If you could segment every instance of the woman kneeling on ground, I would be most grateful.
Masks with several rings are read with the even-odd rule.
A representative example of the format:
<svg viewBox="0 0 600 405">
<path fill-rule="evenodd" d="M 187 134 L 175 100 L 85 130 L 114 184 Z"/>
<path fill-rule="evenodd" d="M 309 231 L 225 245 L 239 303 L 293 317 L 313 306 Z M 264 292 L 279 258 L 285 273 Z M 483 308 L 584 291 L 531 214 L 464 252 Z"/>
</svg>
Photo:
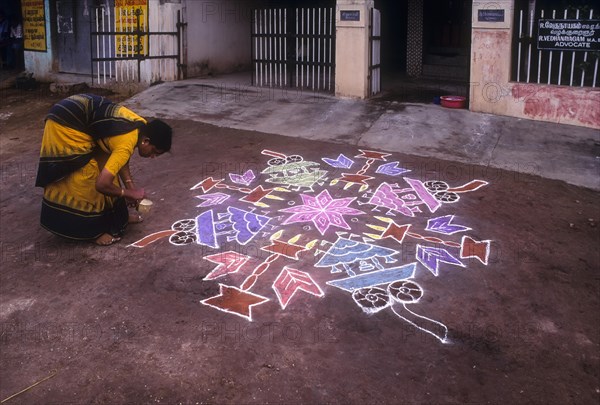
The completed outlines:
<svg viewBox="0 0 600 405">
<path fill-rule="evenodd" d="M 144 189 L 135 187 L 131 174 L 128 161 L 137 146 L 140 157 L 153 158 L 171 149 L 172 128 L 161 120 L 147 121 L 127 108 L 113 103 L 103 97 L 89 94 L 80 94 L 64 99 L 52 107 L 46 119 L 42 142 L 36 186 L 45 188 L 41 212 L 41 226 L 55 234 L 75 240 L 91 240 L 100 245 L 107 246 L 119 240 L 129 223 L 141 222 L 142 218 L 135 214 L 129 214 L 128 207 L 134 205 L 145 197 Z"/>
</svg>

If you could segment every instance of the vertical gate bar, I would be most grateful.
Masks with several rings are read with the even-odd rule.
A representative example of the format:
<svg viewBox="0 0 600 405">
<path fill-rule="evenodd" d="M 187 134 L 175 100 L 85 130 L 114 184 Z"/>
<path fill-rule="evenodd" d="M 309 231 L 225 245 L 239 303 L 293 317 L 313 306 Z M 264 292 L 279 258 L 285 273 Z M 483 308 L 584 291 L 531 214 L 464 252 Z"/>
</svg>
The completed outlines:
<svg viewBox="0 0 600 405">
<path fill-rule="evenodd" d="M 268 22 L 267 28 L 268 36 L 268 56 L 269 78 L 269 87 L 273 86 L 272 85 L 273 66 L 272 59 L 273 58 L 272 53 L 272 42 L 273 38 L 272 29 L 272 11 L 273 10 L 269 9 L 267 14 Z"/>
<path fill-rule="evenodd" d="M 287 47 L 288 43 L 287 38 L 288 31 L 287 30 L 287 9 L 288 8 L 284 9 L 284 19 L 283 26 L 284 40 L 283 38 L 284 46 L 284 54 L 283 52 L 284 58 L 284 86 L 286 87 L 288 86 L 287 77 L 288 79 L 287 64 L 287 59 L 288 51 Z"/>
<path fill-rule="evenodd" d="M 182 63 L 181 60 L 181 35 L 182 27 L 181 14 L 181 10 L 177 10 L 177 21 L 176 25 L 177 29 L 177 36 L 176 41 L 177 51 L 177 55 L 176 66 L 177 72 L 176 74 L 177 80 L 181 80 L 182 76 L 181 75 L 181 69 L 180 67 Z"/>
<path fill-rule="evenodd" d="M 317 87 L 320 91 L 321 87 L 321 44 L 322 40 L 321 36 L 322 16 L 322 8 L 319 8 L 318 11 L 318 37 L 317 44 L 318 42 L 317 63 Z"/>
<path fill-rule="evenodd" d="M 106 58 L 106 35 L 102 35 L 102 54 L 103 58 Z M 103 83 L 106 84 L 106 63 L 104 60 L 102 64 L 103 74 Z M 106 30 L 105 29 L 104 9 L 103 7 L 101 17 L 101 21 L 102 31 Z"/>
<path fill-rule="evenodd" d="M 100 81 L 100 62 L 96 62 L 97 74 L 97 82 L 99 85 Z M 99 23 L 98 8 L 96 8 L 95 17 L 96 15 L 96 32 L 100 31 L 99 30 Z M 96 56 L 100 55 L 99 48 L 99 35 L 96 35 Z"/>
<path fill-rule="evenodd" d="M 121 16 L 120 17 L 121 27 L 121 31 L 125 33 L 124 37 L 125 41 L 125 58 L 128 58 L 129 54 L 129 38 L 128 31 L 129 29 L 126 23 L 126 21 L 123 17 L 123 8 L 121 8 L 120 11 Z M 122 67 L 124 67 L 126 75 L 126 81 L 130 81 L 129 66 L 129 62 L 127 59 L 122 63 Z"/>
<path fill-rule="evenodd" d="M 282 52 L 283 47 L 282 40 L 282 26 L 283 10 L 279 8 L 278 13 L 278 60 L 279 72 L 278 85 L 280 88 L 283 84 L 283 70 L 282 59 L 283 61 Z"/>
<path fill-rule="evenodd" d="M 584 69 L 582 69 L 582 73 L 580 86 L 583 87 L 584 85 L 585 76 L 586 70 Z M 587 62 L 588 53 L 586 50 L 584 53 L 584 67 Z M 593 17 L 593 9 L 590 10 L 589 18 L 587 18 L 591 20 Z"/>
<path fill-rule="evenodd" d="M 315 54 L 315 37 L 316 27 L 315 22 L 316 10 L 317 9 L 313 8 L 312 13 L 312 56 L 311 60 L 312 66 L 312 86 L 313 92 L 315 89 L 315 59 L 316 61 Z"/>
<path fill-rule="evenodd" d="M 107 26 L 108 32 L 111 32 L 111 14 L 110 7 L 107 7 L 106 12 L 107 10 Z M 109 54 L 111 58 L 115 56 L 113 52 L 113 43 L 111 35 L 109 33 L 108 38 L 109 50 Z M 112 80 L 112 67 L 114 62 L 110 60 L 109 65 L 109 76 Z"/>
<path fill-rule="evenodd" d="M 551 76 L 552 66 L 553 52 L 554 51 L 550 50 L 549 58 L 548 75 L 548 79 L 547 84 L 551 84 Z M 555 19 L 556 15 L 556 10 L 553 10 L 552 15 L 552 19 Z"/>
<path fill-rule="evenodd" d="M 260 86 L 261 84 L 261 77 L 262 73 L 260 59 L 261 59 L 262 51 L 262 38 L 260 34 L 262 30 L 261 25 L 261 20 L 262 12 L 261 10 L 257 10 L 257 34 L 259 34 L 257 37 L 257 85 Z"/>
<path fill-rule="evenodd" d="M 300 43 L 300 47 L 295 51 L 298 55 L 299 61 L 302 62 L 303 60 L 303 54 L 304 40 L 303 36 L 304 26 L 304 9 L 300 9 L 301 16 L 300 19 L 300 30 L 298 34 L 299 35 Z M 300 68 L 300 80 L 299 84 L 301 88 L 303 87 L 304 83 L 304 65 L 301 63 L 299 64 Z"/>
<path fill-rule="evenodd" d="M 91 55 L 90 59 L 91 75 L 91 83 L 93 87 L 94 77 L 94 65 L 93 58 L 94 60 L 93 47 L 93 32 L 94 34 L 93 23 L 94 23 L 93 18 L 90 18 L 90 30 L 89 43 Z M 94 9 L 94 14 L 96 14 L 98 10 Z"/>
<path fill-rule="evenodd" d="M 268 85 L 269 60 L 269 47 L 268 24 L 268 11 L 266 8 L 264 11 L 263 30 L 265 34 L 264 39 L 265 43 L 264 50 L 264 72 L 265 76 L 264 79 L 265 85 Z"/>
<path fill-rule="evenodd" d="M 268 49 L 267 26 L 267 11 L 268 10 L 264 9 L 262 15 L 261 21 L 263 36 L 262 35 L 263 44 L 262 65 L 261 72 L 263 76 L 261 79 L 261 86 L 266 84 L 268 75 Z"/>
<path fill-rule="evenodd" d="M 261 25 L 262 35 L 261 39 L 263 43 L 262 46 L 261 69 L 261 86 L 266 84 L 267 71 L 268 71 L 266 63 L 268 45 L 267 47 L 266 28 L 266 11 L 264 8 L 261 13 Z"/>
<path fill-rule="evenodd" d="M 295 49 L 294 56 L 296 60 L 295 67 L 296 79 L 295 84 L 296 88 L 300 82 L 299 75 L 299 70 L 300 68 L 298 63 L 299 59 L 298 51 L 299 47 L 299 10 L 300 9 L 296 8 L 296 16 L 295 23 L 296 21 L 295 40 Z"/>
<path fill-rule="evenodd" d="M 563 60 L 563 56 L 564 52 L 562 51 L 561 50 L 560 55 L 559 70 L 558 81 L 558 85 L 561 85 L 562 74 Z M 562 18 L 566 19 L 567 17 L 567 9 L 565 9 L 564 12 L 564 17 Z"/>
<path fill-rule="evenodd" d="M 275 9 L 269 11 L 270 19 L 269 17 L 270 23 L 270 45 L 271 43 L 270 55 L 271 75 L 272 75 L 270 83 L 270 87 L 272 87 L 275 81 L 276 70 L 276 66 L 274 62 L 276 58 L 275 39 L 275 26 L 274 19 Z"/>
<path fill-rule="evenodd" d="M 251 60 L 252 65 L 251 86 L 255 86 L 256 72 L 256 48 L 255 44 L 256 40 L 256 9 L 253 9 L 251 18 L 250 22 L 251 36 Z"/>
<path fill-rule="evenodd" d="M 307 62 L 307 80 L 306 82 L 308 88 L 312 86 L 311 74 L 311 70 L 315 67 L 312 63 L 312 47 L 311 43 L 312 39 L 312 28 L 311 9 L 307 9 L 307 34 L 306 38 L 307 42 L 306 52 L 307 52 L 306 58 Z"/>
<path fill-rule="evenodd" d="M 528 17 L 528 43 L 529 41 L 528 50 L 527 73 L 527 78 L 526 82 L 529 83 L 530 81 L 531 66 L 532 46 L 532 37 L 533 27 L 534 15 L 535 11 L 530 9 Z"/>
<path fill-rule="evenodd" d="M 523 14 L 523 10 L 520 10 L 519 25 L 519 41 L 518 46 L 517 67 L 517 82 L 520 82 L 521 60 L 522 37 L 522 32 Z"/>
<path fill-rule="evenodd" d="M 136 13 L 137 33 L 137 72 L 138 82 L 142 81 L 141 80 L 141 55 L 142 57 L 141 50 L 141 39 L 142 37 L 140 27 L 140 12 Z"/>
<path fill-rule="evenodd" d="M 598 63 L 599 59 L 597 57 L 596 59 L 594 71 L 592 86 L 592 87 L 596 87 L 596 83 L 598 67 Z"/>
<path fill-rule="evenodd" d="M 304 9 L 302 9 L 302 18 L 300 26 L 300 59 L 302 62 L 301 69 L 302 67 L 302 78 L 301 80 L 302 86 L 304 89 L 304 55 L 306 52 L 305 40 L 304 33 Z"/>
<path fill-rule="evenodd" d="M 328 90 L 331 91 L 332 89 L 332 81 L 333 59 L 333 32 L 334 34 L 333 27 L 333 19 L 334 21 L 333 12 L 333 8 L 329 8 L 329 33 L 328 37 L 329 41 L 329 67 L 328 65 L 329 71 Z"/>
<path fill-rule="evenodd" d="M 272 36 L 273 50 L 273 58 L 272 62 L 273 66 L 273 73 L 274 71 L 273 78 L 272 87 L 277 86 L 278 82 L 278 34 L 278 9 L 273 9 L 273 16 L 272 20 L 273 24 Z"/>
<path fill-rule="evenodd" d="M 259 10 L 258 17 L 259 21 L 258 24 L 259 34 L 261 34 L 259 37 L 259 60 L 258 64 L 259 72 L 259 78 L 258 85 L 261 86 L 263 85 L 263 70 L 262 61 L 263 47 L 262 26 L 262 10 Z"/>
<path fill-rule="evenodd" d="M 574 51 L 572 51 L 571 67 L 570 78 L 570 86 L 573 86 L 573 80 L 575 64 L 575 56 L 576 52 Z M 576 18 L 578 21 L 579 17 L 579 9 L 577 9 L 576 12 Z"/>
<path fill-rule="evenodd" d="M 538 66 L 537 83 L 540 84 L 541 76 L 542 55 L 542 50 L 538 50 Z M 541 10 L 541 13 L 540 18 L 543 19 L 544 17 L 544 10 Z"/>
<path fill-rule="evenodd" d="M 312 70 L 314 69 L 313 50 L 313 27 L 314 15 L 312 15 L 314 9 L 308 8 L 307 11 L 307 28 L 306 37 L 307 41 L 306 54 L 307 69 L 306 76 L 306 83 L 307 87 L 314 89 L 313 76 Z"/>
<path fill-rule="evenodd" d="M 585 78 L 586 68 L 582 69 L 581 79 L 580 83 L 580 87 L 583 87 Z M 587 61 L 588 52 L 586 51 L 585 50 L 583 60 L 584 66 L 586 65 Z M 590 12 L 589 19 L 591 20 L 593 16 L 593 9 L 591 9 Z"/>
</svg>

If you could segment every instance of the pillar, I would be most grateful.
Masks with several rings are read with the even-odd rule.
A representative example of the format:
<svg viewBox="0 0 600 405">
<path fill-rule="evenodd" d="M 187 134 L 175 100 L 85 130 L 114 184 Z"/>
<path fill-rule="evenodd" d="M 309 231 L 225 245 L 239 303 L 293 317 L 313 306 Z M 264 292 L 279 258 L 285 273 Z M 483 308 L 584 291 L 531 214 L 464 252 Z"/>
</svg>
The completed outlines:
<svg viewBox="0 0 600 405">
<path fill-rule="evenodd" d="M 374 0 L 337 0 L 336 11 L 336 65 L 335 69 L 336 75 L 336 96 L 358 98 L 363 99 L 368 97 L 369 51 L 369 34 L 370 12 L 374 5 Z"/>
<path fill-rule="evenodd" d="M 423 57 L 423 33 L 424 11 L 424 0 L 408 0 L 407 23 L 407 74 L 412 77 L 418 77 L 422 75 Z"/>
</svg>

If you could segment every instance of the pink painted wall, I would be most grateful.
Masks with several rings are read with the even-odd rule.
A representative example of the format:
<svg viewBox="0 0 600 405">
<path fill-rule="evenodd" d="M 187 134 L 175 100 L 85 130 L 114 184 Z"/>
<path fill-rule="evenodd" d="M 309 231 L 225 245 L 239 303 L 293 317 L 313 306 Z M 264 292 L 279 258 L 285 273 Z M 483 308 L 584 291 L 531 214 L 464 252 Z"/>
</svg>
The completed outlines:
<svg viewBox="0 0 600 405">
<path fill-rule="evenodd" d="M 600 129 L 600 89 L 596 88 L 574 87 L 510 82 L 511 62 L 512 28 L 472 28 L 470 109 L 474 111 L 566 124 L 575 125 Z"/>
</svg>

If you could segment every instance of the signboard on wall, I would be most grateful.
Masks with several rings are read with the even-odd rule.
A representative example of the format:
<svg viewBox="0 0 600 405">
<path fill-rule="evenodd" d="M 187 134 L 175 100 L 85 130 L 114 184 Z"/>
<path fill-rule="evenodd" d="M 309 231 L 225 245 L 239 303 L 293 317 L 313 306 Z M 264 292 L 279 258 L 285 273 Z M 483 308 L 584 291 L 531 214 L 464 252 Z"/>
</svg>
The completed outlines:
<svg viewBox="0 0 600 405">
<path fill-rule="evenodd" d="M 478 17 L 477 21 L 482 22 L 505 22 L 505 9 L 481 9 L 477 10 L 478 14 L 477 13 Z"/>
<path fill-rule="evenodd" d="M 132 32 L 138 30 L 138 19 L 139 21 L 139 30 L 148 32 L 148 0 L 115 0 L 115 32 Z M 120 57 L 148 55 L 148 35 L 141 36 L 129 34 L 130 35 L 116 35 L 116 55 Z"/>
<path fill-rule="evenodd" d="M 46 52 L 47 50 L 46 36 L 45 9 L 44 0 L 23 0 L 21 5 L 22 9 L 23 23 L 23 30 L 24 50 L 33 51 Z"/>
<path fill-rule="evenodd" d="M 340 20 L 343 21 L 360 21 L 360 10 L 341 10 L 340 13 Z"/>
<path fill-rule="evenodd" d="M 578 20 L 570 19 L 556 20 L 540 19 L 538 23 L 538 49 L 566 51 L 600 51 L 600 20 Z"/>
</svg>

